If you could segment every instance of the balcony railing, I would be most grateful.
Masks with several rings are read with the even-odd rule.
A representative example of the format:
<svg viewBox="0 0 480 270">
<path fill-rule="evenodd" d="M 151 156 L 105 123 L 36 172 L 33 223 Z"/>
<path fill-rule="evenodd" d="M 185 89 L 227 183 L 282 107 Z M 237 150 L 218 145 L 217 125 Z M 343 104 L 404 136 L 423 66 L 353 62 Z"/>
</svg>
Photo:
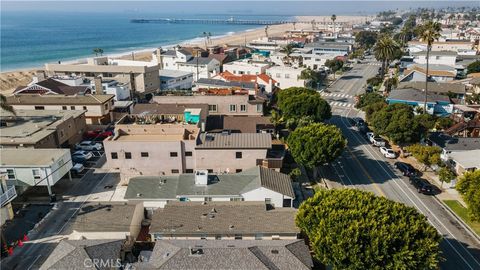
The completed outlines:
<svg viewBox="0 0 480 270">
<path fill-rule="evenodd" d="M 10 186 L 4 193 L 0 195 L 0 204 L 2 207 L 11 201 L 18 196 L 17 195 L 17 194 L 14 186 Z"/>
</svg>

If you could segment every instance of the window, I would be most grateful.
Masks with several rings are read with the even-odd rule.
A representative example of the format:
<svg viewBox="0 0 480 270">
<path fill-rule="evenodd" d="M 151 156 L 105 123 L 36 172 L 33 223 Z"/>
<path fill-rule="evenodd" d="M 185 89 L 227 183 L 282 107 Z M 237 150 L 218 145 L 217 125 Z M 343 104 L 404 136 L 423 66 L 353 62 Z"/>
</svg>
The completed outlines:
<svg viewBox="0 0 480 270">
<path fill-rule="evenodd" d="M 185 156 L 191 156 L 194 154 L 190 151 L 186 151 L 185 154 Z"/>
<path fill-rule="evenodd" d="M 87 111 L 85 110 L 87 110 L 87 106 L 83 106 L 83 110 Z"/>
<path fill-rule="evenodd" d="M 217 105 L 216 104 L 207 105 L 209 106 L 209 112 L 217 112 Z"/>
<path fill-rule="evenodd" d="M 62 106 L 62 110 L 67 110 L 67 106 Z"/>
<path fill-rule="evenodd" d="M 188 173 L 193 173 L 193 169 L 186 169 L 185 172 Z"/>
<path fill-rule="evenodd" d="M 258 112 L 262 112 L 263 110 L 263 104 L 257 104 L 256 107 L 256 111 Z"/>
<path fill-rule="evenodd" d="M 43 106 L 34 106 L 34 109 L 37 110 L 45 110 L 45 107 Z"/>
<path fill-rule="evenodd" d="M 149 153 L 147 152 L 141 152 L 141 157 L 149 157 Z"/>
<path fill-rule="evenodd" d="M 232 112 L 236 112 L 236 105 L 234 104 L 230 104 L 229 107 L 229 111 Z"/>
<path fill-rule="evenodd" d="M 75 110 L 75 106 L 70 106 L 71 111 L 72 110 Z"/>
<path fill-rule="evenodd" d="M 173 174 L 178 174 L 179 172 L 179 170 L 177 169 L 172 169 L 171 172 Z"/>
<path fill-rule="evenodd" d="M 241 159 L 242 157 L 242 152 L 236 152 L 236 159 Z"/>
<path fill-rule="evenodd" d="M 200 238 L 202 239 L 200 240 L 206 240 L 207 239 L 207 235 L 206 234 L 202 234 Z"/>
<path fill-rule="evenodd" d="M 207 169 L 208 173 L 213 173 L 213 169 Z"/>
<path fill-rule="evenodd" d="M 244 201 L 244 198 L 230 198 L 230 201 Z"/>
<path fill-rule="evenodd" d="M 204 197 L 204 200 L 205 202 L 212 201 L 212 197 Z"/>
<path fill-rule="evenodd" d="M 271 204 L 271 198 L 265 198 L 265 203 L 267 204 Z"/>
<path fill-rule="evenodd" d="M 41 179 L 40 170 L 38 169 L 32 169 L 32 173 L 35 180 L 39 180 Z"/>
<path fill-rule="evenodd" d="M 238 173 L 242 172 L 242 169 L 236 169 L 236 173 Z"/>
<path fill-rule="evenodd" d="M 105 110 L 108 110 L 108 103 L 104 105 Z"/>
<path fill-rule="evenodd" d="M 176 152 L 170 152 L 170 157 L 177 157 L 178 155 L 178 153 Z"/>
<path fill-rule="evenodd" d="M 263 234 L 261 233 L 256 233 L 255 236 L 255 240 L 262 240 L 263 238 Z"/>
<path fill-rule="evenodd" d="M 111 158 L 114 159 L 118 159 L 118 155 L 117 152 L 111 152 Z"/>
<path fill-rule="evenodd" d="M 132 157 L 131 152 L 125 152 L 125 159 L 131 159 Z"/>
<path fill-rule="evenodd" d="M 246 107 L 247 106 L 243 104 L 241 105 L 240 106 L 240 111 L 242 112 L 246 112 L 247 111 Z"/>
<path fill-rule="evenodd" d="M 242 240 L 242 235 L 240 234 L 235 234 L 234 239 L 237 240 Z"/>
<path fill-rule="evenodd" d="M 16 177 L 15 170 L 13 169 L 7 169 L 7 177 L 9 180 L 13 180 L 17 178 Z"/>
<path fill-rule="evenodd" d="M 290 78 L 290 74 L 285 74 L 285 78 L 287 79 Z"/>
<path fill-rule="evenodd" d="M 281 78 L 281 74 L 280 73 L 276 73 L 276 78 Z"/>
<path fill-rule="evenodd" d="M 215 235 L 215 240 L 221 240 L 222 238 L 222 236 L 220 235 Z"/>
</svg>

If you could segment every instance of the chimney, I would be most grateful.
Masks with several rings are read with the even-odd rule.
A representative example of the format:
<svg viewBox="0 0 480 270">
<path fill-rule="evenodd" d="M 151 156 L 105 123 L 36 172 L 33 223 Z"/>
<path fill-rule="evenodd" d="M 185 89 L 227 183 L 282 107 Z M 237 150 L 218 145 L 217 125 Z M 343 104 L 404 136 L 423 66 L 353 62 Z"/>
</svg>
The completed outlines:
<svg viewBox="0 0 480 270">
<path fill-rule="evenodd" d="M 196 170 L 195 173 L 195 185 L 200 186 L 204 186 L 208 185 L 208 171 L 206 170 Z"/>
<path fill-rule="evenodd" d="M 103 94 L 102 77 L 98 76 L 94 78 L 94 84 L 96 92 L 95 91 L 96 95 L 100 95 Z"/>
<path fill-rule="evenodd" d="M 160 67 L 160 69 L 163 69 L 163 63 L 161 55 L 162 48 L 160 47 L 156 49 L 156 53 L 157 63 Z"/>
</svg>

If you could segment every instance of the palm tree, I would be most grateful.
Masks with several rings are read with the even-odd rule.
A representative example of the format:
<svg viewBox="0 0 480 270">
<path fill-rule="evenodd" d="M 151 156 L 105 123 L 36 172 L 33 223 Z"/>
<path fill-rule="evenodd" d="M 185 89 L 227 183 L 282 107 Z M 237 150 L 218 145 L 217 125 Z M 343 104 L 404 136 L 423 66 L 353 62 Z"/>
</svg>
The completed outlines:
<svg viewBox="0 0 480 270">
<path fill-rule="evenodd" d="M 331 17 L 331 19 L 333 22 L 333 33 L 335 33 L 335 22 L 337 18 L 337 17 L 334 13 Z"/>
<path fill-rule="evenodd" d="M 12 106 L 7 103 L 7 101 L 6 97 L 2 94 L 0 94 L 0 105 L 1 109 L 5 111 L 13 114 L 16 115 L 16 113 Z"/>
<path fill-rule="evenodd" d="M 94 52 L 97 57 L 99 55 L 97 54 L 103 55 L 103 51 L 104 53 L 103 49 L 99 48 L 94 48 L 93 50 L 93 54 Z"/>
<path fill-rule="evenodd" d="M 423 42 L 427 43 L 426 62 L 426 73 L 425 88 L 424 109 L 424 113 L 427 113 L 427 100 L 428 84 L 429 62 L 429 57 L 433 42 L 439 39 L 441 35 L 441 24 L 438 22 L 429 21 L 422 25 L 417 28 L 417 35 Z"/>
<path fill-rule="evenodd" d="M 269 26 L 267 24 L 265 27 L 265 34 L 268 39 L 268 30 Z"/>
<path fill-rule="evenodd" d="M 294 52 L 295 47 L 294 49 L 294 46 L 292 44 L 287 44 L 289 45 L 284 46 L 281 51 L 286 54 L 286 57 L 288 61 L 289 64 L 291 59 L 290 55 Z"/>
<path fill-rule="evenodd" d="M 375 57 L 378 61 L 382 61 L 381 71 L 382 79 L 385 74 L 385 70 L 389 63 L 389 61 L 393 60 L 398 53 L 398 50 L 400 50 L 400 46 L 389 36 L 385 35 L 378 39 L 374 47 L 374 51 Z"/>
</svg>

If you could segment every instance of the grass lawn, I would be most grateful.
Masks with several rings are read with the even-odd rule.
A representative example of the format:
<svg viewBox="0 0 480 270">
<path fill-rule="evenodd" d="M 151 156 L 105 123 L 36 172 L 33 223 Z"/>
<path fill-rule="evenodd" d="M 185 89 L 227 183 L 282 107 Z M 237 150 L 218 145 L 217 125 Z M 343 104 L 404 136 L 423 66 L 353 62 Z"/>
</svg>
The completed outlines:
<svg viewBox="0 0 480 270">
<path fill-rule="evenodd" d="M 470 226 L 477 235 L 480 235 L 480 222 L 472 221 L 471 222 L 468 216 L 467 209 L 456 200 L 444 200 L 443 202 L 448 205 L 450 209 L 458 215 L 464 222 Z"/>
</svg>

